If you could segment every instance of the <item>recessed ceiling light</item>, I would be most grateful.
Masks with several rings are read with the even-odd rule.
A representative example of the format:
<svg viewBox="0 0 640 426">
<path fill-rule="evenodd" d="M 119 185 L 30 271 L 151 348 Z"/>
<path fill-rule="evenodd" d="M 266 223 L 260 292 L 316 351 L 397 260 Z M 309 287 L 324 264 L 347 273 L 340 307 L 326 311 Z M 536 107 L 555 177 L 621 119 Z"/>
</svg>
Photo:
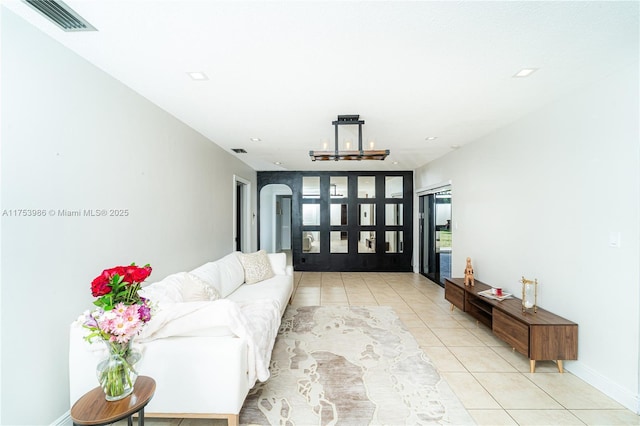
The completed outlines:
<svg viewBox="0 0 640 426">
<path fill-rule="evenodd" d="M 430 141 L 437 139 L 437 137 L 433 136 L 428 136 L 430 137 L 426 137 L 425 140 Z"/>
<path fill-rule="evenodd" d="M 453 149 L 456 150 L 460 148 L 460 145 L 452 145 L 449 147 Z"/>
<path fill-rule="evenodd" d="M 274 164 L 276 165 L 280 165 L 283 164 L 279 161 L 275 161 Z"/>
<path fill-rule="evenodd" d="M 250 138 L 251 141 L 255 142 L 259 142 L 262 140 L 259 138 Z"/>
<path fill-rule="evenodd" d="M 394 161 L 393 164 L 396 165 L 398 164 L 398 161 Z"/>
<path fill-rule="evenodd" d="M 198 81 L 201 81 L 208 80 L 208 79 L 207 75 L 203 72 L 187 72 L 191 79 Z"/>
<path fill-rule="evenodd" d="M 513 77 L 516 78 L 524 78 L 529 76 L 533 73 L 539 69 L 537 68 L 524 68 L 517 72 Z"/>
</svg>

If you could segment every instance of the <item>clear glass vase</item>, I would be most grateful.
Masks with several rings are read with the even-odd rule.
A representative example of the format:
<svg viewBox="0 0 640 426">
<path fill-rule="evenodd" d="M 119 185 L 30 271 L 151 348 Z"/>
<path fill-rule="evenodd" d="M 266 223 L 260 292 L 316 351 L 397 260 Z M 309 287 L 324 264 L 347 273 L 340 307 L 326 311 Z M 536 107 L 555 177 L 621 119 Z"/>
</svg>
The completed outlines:
<svg viewBox="0 0 640 426">
<path fill-rule="evenodd" d="M 138 376 L 136 365 L 141 360 L 141 353 L 132 347 L 133 338 L 126 343 L 104 341 L 109 351 L 107 358 L 103 359 L 97 366 L 97 377 L 101 387 L 105 393 L 106 400 L 111 401 L 116 401 L 125 398 L 133 392 L 135 382 Z"/>
</svg>

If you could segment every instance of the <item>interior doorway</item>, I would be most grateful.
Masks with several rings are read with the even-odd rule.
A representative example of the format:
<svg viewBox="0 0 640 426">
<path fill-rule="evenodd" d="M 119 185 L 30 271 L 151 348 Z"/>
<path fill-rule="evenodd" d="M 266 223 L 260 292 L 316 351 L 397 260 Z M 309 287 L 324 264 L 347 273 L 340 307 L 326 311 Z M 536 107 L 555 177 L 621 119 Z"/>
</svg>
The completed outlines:
<svg viewBox="0 0 640 426">
<path fill-rule="evenodd" d="M 290 187 L 284 184 L 270 184 L 260 188 L 259 229 L 259 248 L 271 253 L 286 252 L 290 252 L 292 244 L 291 240 L 292 208 L 292 191 Z"/>
<path fill-rule="evenodd" d="M 234 222 L 233 227 L 233 249 L 237 251 L 250 251 L 250 240 L 251 236 L 250 229 L 250 221 L 249 213 L 251 209 L 250 188 L 250 182 L 238 176 L 234 175 L 233 182 L 234 186 L 233 199 L 234 212 L 233 217 Z"/>
<path fill-rule="evenodd" d="M 236 182 L 236 211 L 235 244 L 235 251 L 242 251 L 242 222 L 243 200 L 243 196 L 242 198 L 243 190 L 243 184 L 239 182 Z"/>
<path fill-rule="evenodd" d="M 420 273 L 443 287 L 445 279 L 451 277 L 452 250 L 451 193 L 450 188 L 440 188 L 436 191 L 420 196 L 419 200 L 420 256 Z"/>
</svg>

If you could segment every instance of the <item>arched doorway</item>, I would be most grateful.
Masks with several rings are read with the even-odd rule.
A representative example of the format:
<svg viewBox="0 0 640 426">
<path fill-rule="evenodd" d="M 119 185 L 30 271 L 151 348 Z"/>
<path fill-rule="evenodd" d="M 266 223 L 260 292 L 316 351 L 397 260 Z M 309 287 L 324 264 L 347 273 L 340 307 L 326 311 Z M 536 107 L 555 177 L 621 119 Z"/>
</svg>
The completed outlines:
<svg viewBox="0 0 640 426">
<path fill-rule="evenodd" d="M 260 192 L 259 231 L 260 235 L 259 242 L 260 248 L 272 253 L 291 251 L 291 239 L 292 191 L 290 187 L 284 184 L 271 184 L 263 186 Z"/>
</svg>

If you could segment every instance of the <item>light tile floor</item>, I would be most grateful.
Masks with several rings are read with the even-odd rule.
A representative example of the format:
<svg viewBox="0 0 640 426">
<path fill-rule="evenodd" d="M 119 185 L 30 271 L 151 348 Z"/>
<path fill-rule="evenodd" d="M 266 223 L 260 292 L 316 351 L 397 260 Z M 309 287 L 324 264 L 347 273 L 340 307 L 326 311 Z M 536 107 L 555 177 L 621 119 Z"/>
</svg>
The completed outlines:
<svg viewBox="0 0 640 426">
<path fill-rule="evenodd" d="M 529 360 L 492 335 L 492 331 L 457 309 L 451 312 L 449 303 L 445 301 L 443 288 L 416 273 L 350 273 L 328 272 L 294 272 L 295 290 L 292 304 L 298 306 L 321 305 L 391 306 L 409 329 L 475 420 L 480 425 L 640 425 L 640 417 L 570 373 L 559 374 L 554 362 L 538 362 L 534 374 L 529 373 Z M 223 425 L 227 422 L 193 419 L 149 419 L 145 422 L 149 426 L 188 426 Z"/>
</svg>

